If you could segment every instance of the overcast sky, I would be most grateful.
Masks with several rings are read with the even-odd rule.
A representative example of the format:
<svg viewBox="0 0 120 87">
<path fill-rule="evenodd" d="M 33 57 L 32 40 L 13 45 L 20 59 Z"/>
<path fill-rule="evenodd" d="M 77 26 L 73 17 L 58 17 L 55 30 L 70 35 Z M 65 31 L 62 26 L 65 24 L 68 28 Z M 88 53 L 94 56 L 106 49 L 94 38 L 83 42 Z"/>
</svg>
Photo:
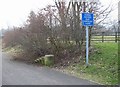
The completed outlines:
<svg viewBox="0 0 120 87">
<path fill-rule="evenodd" d="M 36 11 L 40 8 L 42 8 L 49 4 L 54 4 L 53 1 L 54 0 L 0 0 L 0 29 L 5 28 L 9 27 L 8 26 L 12 27 L 13 26 L 21 26 L 26 20 L 31 10 Z M 116 4 L 116 9 L 112 14 L 111 20 L 117 19 L 118 17 L 117 18 L 118 12 L 117 14 L 118 10 L 117 7 L 117 3 L 119 0 L 100 0 L 104 6 L 108 6 L 111 1 L 112 1 L 112 4 Z"/>
</svg>

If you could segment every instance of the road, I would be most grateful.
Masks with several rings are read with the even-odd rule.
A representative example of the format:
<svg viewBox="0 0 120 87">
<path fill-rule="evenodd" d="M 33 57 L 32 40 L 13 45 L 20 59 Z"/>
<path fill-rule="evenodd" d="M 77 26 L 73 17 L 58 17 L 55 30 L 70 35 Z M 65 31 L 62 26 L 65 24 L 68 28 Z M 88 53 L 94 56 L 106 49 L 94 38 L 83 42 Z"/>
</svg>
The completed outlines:
<svg viewBox="0 0 120 87">
<path fill-rule="evenodd" d="M 30 65 L 20 62 L 12 60 L 10 56 L 4 53 L 2 53 L 2 85 L 96 85 L 95 83 L 85 80 L 72 76 L 62 73 L 46 67 L 39 67 L 34 65 Z"/>
</svg>

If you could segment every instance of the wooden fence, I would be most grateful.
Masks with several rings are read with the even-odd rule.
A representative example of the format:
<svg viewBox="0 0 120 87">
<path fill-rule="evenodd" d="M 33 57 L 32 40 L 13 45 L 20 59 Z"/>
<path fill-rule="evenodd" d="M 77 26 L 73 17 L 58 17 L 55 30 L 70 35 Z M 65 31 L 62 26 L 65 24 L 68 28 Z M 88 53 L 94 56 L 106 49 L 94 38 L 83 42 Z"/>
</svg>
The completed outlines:
<svg viewBox="0 0 120 87">
<path fill-rule="evenodd" d="M 120 32 L 92 32 L 92 36 L 91 41 L 101 41 L 99 42 L 111 41 L 118 42 L 120 39 L 119 37 L 120 33 Z"/>
</svg>

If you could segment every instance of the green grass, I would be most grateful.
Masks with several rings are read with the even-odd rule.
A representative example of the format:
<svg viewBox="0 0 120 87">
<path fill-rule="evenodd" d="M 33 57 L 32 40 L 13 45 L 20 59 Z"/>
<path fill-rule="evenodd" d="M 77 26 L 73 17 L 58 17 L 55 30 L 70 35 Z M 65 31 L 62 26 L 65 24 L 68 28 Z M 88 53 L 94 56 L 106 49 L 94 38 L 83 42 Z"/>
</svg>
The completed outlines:
<svg viewBox="0 0 120 87">
<path fill-rule="evenodd" d="M 69 72 L 73 72 L 75 76 L 76 75 L 79 76 L 79 77 L 87 79 L 103 84 L 113 85 L 114 84 L 118 84 L 118 44 L 116 43 L 94 43 L 94 46 L 97 50 L 94 54 L 90 55 L 89 59 L 89 63 L 91 64 L 87 69 L 85 65 L 85 60 L 84 63 L 74 64 L 66 68 L 67 71 Z"/>
</svg>

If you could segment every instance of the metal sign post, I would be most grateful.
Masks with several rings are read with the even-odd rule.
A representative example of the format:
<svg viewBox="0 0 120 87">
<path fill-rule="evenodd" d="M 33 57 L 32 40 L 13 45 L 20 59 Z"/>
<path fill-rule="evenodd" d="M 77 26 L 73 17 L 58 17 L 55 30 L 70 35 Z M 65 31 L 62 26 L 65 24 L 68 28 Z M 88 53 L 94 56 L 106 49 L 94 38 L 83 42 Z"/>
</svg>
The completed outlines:
<svg viewBox="0 0 120 87">
<path fill-rule="evenodd" d="M 88 62 L 89 50 L 89 35 L 88 28 L 90 27 L 86 26 L 86 64 L 88 67 Z"/>
<path fill-rule="evenodd" d="M 82 25 L 86 27 L 86 63 L 87 67 L 89 64 L 88 60 L 89 54 L 89 29 L 88 31 L 89 27 L 89 26 L 93 26 L 94 25 L 93 21 L 94 23 L 94 18 L 93 13 L 82 13 Z"/>
</svg>

